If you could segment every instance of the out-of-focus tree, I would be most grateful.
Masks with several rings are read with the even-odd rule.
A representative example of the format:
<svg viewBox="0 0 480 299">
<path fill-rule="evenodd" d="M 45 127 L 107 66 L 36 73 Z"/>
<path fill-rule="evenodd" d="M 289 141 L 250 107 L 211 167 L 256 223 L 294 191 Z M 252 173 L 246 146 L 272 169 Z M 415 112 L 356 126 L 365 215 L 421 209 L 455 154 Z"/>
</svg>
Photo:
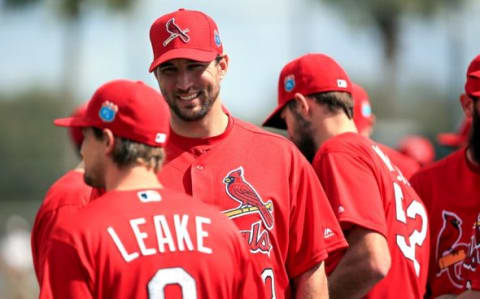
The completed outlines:
<svg viewBox="0 0 480 299">
<path fill-rule="evenodd" d="M 465 0 L 450 1 L 446 0 L 367 0 L 361 1 L 341 0 L 321 0 L 340 10 L 354 26 L 372 26 L 377 29 L 383 48 L 384 63 L 385 67 L 383 79 L 385 81 L 382 85 L 390 91 L 391 99 L 386 99 L 394 109 L 394 100 L 396 93 L 397 71 L 397 62 L 399 46 L 399 41 L 402 28 L 402 17 L 406 15 L 417 15 L 425 18 L 429 18 L 435 15 L 440 9 L 454 10 L 458 10 Z M 393 108 L 390 112 L 395 113 Z"/>
<path fill-rule="evenodd" d="M 106 6 L 109 11 L 114 12 L 128 12 L 132 7 L 135 2 L 134 0 L 41 0 L 5 0 L 4 4 L 7 9 L 19 9 L 36 4 L 44 4 L 54 8 L 58 14 L 64 21 L 63 31 L 62 68 L 60 86 L 63 99 L 66 103 L 62 112 L 65 115 L 69 114 L 74 107 L 75 97 L 74 93 L 75 87 L 78 81 L 82 52 L 82 21 L 84 13 L 88 6 Z M 65 148 L 63 158 L 64 162 L 64 166 L 70 165 L 73 158 L 73 155 L 69 149 Z"/>
</svg>

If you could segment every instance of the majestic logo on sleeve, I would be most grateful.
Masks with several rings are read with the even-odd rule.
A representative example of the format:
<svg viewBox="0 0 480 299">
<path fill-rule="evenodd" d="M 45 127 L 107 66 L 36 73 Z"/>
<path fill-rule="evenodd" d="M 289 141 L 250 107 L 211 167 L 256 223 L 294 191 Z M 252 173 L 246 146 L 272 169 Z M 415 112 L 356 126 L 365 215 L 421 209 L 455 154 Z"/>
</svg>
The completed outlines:
<svg viewBox="0 0 480 299">
<path fill-rule="evenodd" d="M 239 167 L 227 173 L 223 181 L 226 186 L 226 192 L 229 197 L 239 203 L 239 206 L 222 212 L 231 219 L 244 216 L 255 214 L 261 219 L 253 223 L 247 228 L 244 227 L 240 228 L 242 234 L 247 241 L 251 252 L 256 253 L 261 253 L 269 255 L 272 245 L 270 241 L 268 230 L 272 229 L 274 225 L 273 208 L 273 203 L 269 200 L 266 204 L 252 185 L 245 179 L 243 167 Z"/>
<path fill-rule="evenodd" d="M 189 32 L 189 29 L 187 28 L 183 30 L 175 23 L 175 18 L 172 18 L 167 21 L 166 25 L 166 29 L 169 34 L 170 32 L 170 36 L 163 42 L 163 46 L 165 47 L 172 41 L 176 38 L 179 37 L 184 43 L 188 43 L 190 41 L 190 37 L 187 33 Z"/>
<path fill-rule="evenodd" d="M 436 247 L 436 255 L 435 257 L 438 264 L 439 270 L 437 273 L 438 278 L 445 273 L 446 273 L 452 285 L 458 288 L 463 288 L 465 282 L 462 276 L 462 264 L 467 255 L 466 250 L 469 246 L 464 243 L 460 243 L 462 236 L 462 220 L 459 216 L 452 212 L 444 210 L 442 213 L 443 225 L 439 232 Z"/>
</svg>

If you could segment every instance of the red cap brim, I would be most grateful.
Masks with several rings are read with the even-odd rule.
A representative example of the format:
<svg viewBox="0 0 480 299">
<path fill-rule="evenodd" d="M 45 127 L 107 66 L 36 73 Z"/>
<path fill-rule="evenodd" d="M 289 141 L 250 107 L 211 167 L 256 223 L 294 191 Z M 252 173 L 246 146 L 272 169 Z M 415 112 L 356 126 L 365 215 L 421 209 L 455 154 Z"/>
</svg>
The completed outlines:
<svg viewBox="0 0 480 299">
<path fill-rule="evenodd" d="M 287 103 L 278 106 L 275 109 L 267 118 L 263 123 L 262 126 L 275 128 L 285 130 L 287 129 L 285 121 L 280 117 L 280 114 L 283 109 Z"/>
<path fill-rule="evenodd" d="M 92 125 L 82 118 L 69 117 L 67 118 L 54 119 L 54 123 L 56 126 L 67 127 L 87 127 L 92 126 Z"/>
<path fill-rule="evenodd" d="M 176 49 L 173 49 L 165 53 L 154 60 L 149 68 L 149 72 L 151 72 L 162 63 L 172 59 L 176 59 L 181 58 L 204 62 L 209 62 L 213 60 L 217 57 L 218 53 L 213 51 L 207 51 L 195 49 L 185 48 L 180 48 Z"/>
<path fill-rule="evenodd" d="M 457 134 L 453 133 L 441 133 L 437 135 L 437 139 L 440 144 L 447 146 L 456 147 L 460 146 L 466 141 L 464 136 L 461 136 Z"/>
</svg>

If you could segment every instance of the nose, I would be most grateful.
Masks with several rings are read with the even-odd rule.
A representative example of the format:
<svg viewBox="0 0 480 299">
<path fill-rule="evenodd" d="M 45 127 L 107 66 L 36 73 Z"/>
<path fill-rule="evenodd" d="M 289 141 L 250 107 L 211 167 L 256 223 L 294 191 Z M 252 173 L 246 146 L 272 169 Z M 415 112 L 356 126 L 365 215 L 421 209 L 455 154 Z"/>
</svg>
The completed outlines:
<svg viewBox="0 0 480 299">
<path fill-rule="evenodd" d="M 192 82 L 191 73 L 186 70 L 181 70 L 178 72 L 178 76 L 176 82 L 176 86 L 179 90 L 183 91 L 187 91 L 192 85 Z"/>
</svg>

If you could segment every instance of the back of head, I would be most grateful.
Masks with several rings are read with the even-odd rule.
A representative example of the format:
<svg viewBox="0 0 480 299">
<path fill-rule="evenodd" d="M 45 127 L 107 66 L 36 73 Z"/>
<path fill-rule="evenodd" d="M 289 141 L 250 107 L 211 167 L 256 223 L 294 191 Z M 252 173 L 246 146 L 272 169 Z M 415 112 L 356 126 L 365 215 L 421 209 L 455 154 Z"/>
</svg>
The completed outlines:
<svg viewBox="0 0 480 299">
<path fill-rule="evenodd" d="M 475 98 L 479 98 L 480 96 L 480 55 L 477 55 L 471 62 L 468 68 L 466 73 L 466 77 L 465 92 L 468 97 Z"/>
<path fill-rule="evenodd" d="M 281 71 L 278 82 L 278 104 L 276 108 L 264 122 L 262 126 L 273 127 L 281 129 L 286 129 L 285 122 L 280 118 L 280 113 L 287 103 L 293 99 L 296 93 L 300 93 L 306 96 L 309 95 L 330 92 L 345 92 L 352 95 L 352 84 L 347 74 L 339 64 L 332 58 L 324 54 L 307 54 L 291 61 Z"/>
<path fill-rule="evenodd" d="M 398 151 L 412 158 L 418 162 L 422 166 L 428 165 L 434 161 L 435 157 L 435 151 L 433 146 L 430 141 L 426 138 L 421 136 L 412 135 L 408 136 L 400 141 Z"/>
<path fill-rule="evenodd" d="M 352 86 L 352 95 L 354 103 L 354 113 L 353 117 L 354 121 L 359 133 L 363 135 L 370 136 L 374 122 L 374 117 L 371 106 L 369 98 L 367 93 L 360 85 L 353 83 Z"/>
<path fill-rule="evenodd" d="M 223 54 L 223 45 L 221 41 L 217 25 L 211 18 L 202 12 L 193 10 L 179 9 L 179 10 L 166 14 L 156 20 L 152 25 L 150 29 L 150 38 L 154 57 L 149 69 L 150 72 L 154 71 L 160 64 L 172 59 L 182 58 L 205 62 L 209 62 L 213 60 L 218 56 Z"/>
</svg>

